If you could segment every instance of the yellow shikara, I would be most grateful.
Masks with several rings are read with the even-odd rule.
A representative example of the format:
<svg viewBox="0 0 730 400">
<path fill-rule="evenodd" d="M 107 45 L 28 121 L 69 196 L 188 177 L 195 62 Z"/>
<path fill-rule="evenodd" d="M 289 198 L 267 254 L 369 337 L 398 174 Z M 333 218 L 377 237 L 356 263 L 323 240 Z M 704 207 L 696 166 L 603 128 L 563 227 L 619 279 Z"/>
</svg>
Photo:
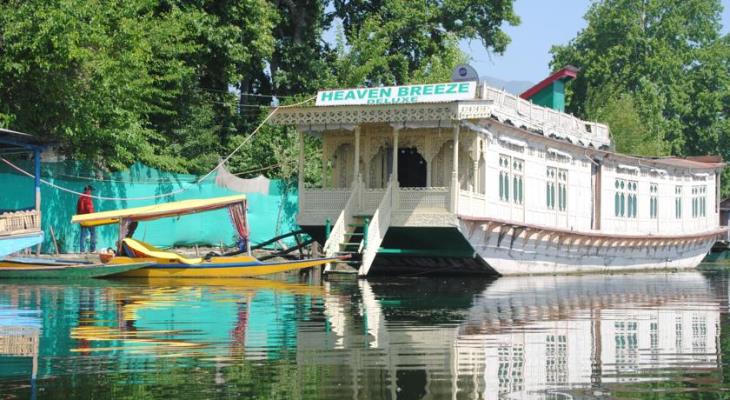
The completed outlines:
<svg viewBox="0 0 730 400">
<path fill-rule="evenodd" d="M 235 228 L 248 247 L 248 227 L 246 215 L 246 198 L 243 194 L 210 199 L 195 199 L 148 206 L 77 215 L 72 218 L 72 222 L 86 227 L 113 224 L 120 224 L 120 239 L 117 251 L 118 256 L 108 257 L 107 262 L 111 265 L 145 262 L 151 262 L 150 266 L 121 274 L 118 276 L 156 278 L 235 278 L 260 276 L 307 268 L 341 260 L 341 258 L 322 258 L 303 260 L 275 262 L 263 262 L 250 255 L 250 250 L 245 254 L 228 255 L 199 258 L 188 258 L 176 253 L 160 249 L 129 237 L 136 227 L 134 223 L 221 209 L 228 208 Z"/>
</svg>

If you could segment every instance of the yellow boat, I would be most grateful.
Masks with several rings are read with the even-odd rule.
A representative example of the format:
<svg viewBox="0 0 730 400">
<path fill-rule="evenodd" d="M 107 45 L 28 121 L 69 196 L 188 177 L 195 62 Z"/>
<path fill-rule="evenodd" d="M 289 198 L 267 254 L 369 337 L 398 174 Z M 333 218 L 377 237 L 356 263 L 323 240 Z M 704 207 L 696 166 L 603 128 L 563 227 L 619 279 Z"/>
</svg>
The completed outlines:
<svg viewBox="0 0 730 400">
<path fill-rule="evenodd" d="M 115 276 L 153 278 L 231 278 L 252 277 L 308 268 L 342 260 L 342 258 L 323 258 L 303 260 L 274 262 L 261 262 L 250 254 L 250 248 L 243 254 L 190 258 L 170 251 L 166 251 L 130 237 L 129 232 L 134 230 L 135 223 L 220 209 L 228 208 L 234 227 L 244 243 L 248 244 L 248 227 L 246 215 L 246 195 L 236 195 L 217 198 L 188 200 L 155 205 L 86 214 L 75 215 L 71 221 L 86 227 L 114 224 L 120 224 L 117 255 L 102 255 L 102 260 L 112 265 L 146 262 L 153 263 L 149 266 L 134 271 L 130 271 Z"/>
</svg>

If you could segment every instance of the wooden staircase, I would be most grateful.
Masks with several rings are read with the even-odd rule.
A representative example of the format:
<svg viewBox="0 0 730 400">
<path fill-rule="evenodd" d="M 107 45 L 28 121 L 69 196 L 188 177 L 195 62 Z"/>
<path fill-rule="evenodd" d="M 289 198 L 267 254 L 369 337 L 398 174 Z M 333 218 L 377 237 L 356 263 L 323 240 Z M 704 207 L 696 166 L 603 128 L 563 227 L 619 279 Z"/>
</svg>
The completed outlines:
<svg viewBox="0 0 730 400">
<path fill-rule="evenodd" d="M 391 211 L 394 200 L 394 186 L 397 190 L 397 181 L 390 180 L 376 211 L 373 215 L 363 215 L 361 210 L 361 192 L 363 185 L 360 178 L 353 185 L 353 190 L 351 195 L 328 235 L 327 240 L 323 248 L 327 257 L 332 257 L 338 255 L 349 255 L 350 257 L 345 263 L 357 270 L 358 275 L 363 276 L 367 275 L 372 265 L 390 224 Z M 325 268 L 324 273 L 334 272 L 335 263 L 328 263 Z"/>
<path fill-rule="evenodd" d="M 339 244 L 339 251 L 337 252 L 337 256 L 348 255 L 351 257 L 347 260 L 347 264 L 357 269 L 359 269 L 362 263 L 362 253 L 366 246 L 367 227 L 372 216 L 364 215 L 356 215 L 352 217 L 352 222 L 347 225 L 347 231 L 344 235 L 344 241 Z"/>
</svg>

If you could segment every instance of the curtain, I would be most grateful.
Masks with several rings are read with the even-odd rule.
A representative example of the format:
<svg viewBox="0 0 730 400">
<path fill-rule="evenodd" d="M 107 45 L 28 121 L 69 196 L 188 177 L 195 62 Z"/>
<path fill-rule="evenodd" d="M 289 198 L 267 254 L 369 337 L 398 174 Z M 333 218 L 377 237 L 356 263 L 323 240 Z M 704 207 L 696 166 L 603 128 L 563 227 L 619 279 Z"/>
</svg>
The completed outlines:
<svg viewBox="0 0 730 400">
<path fill-rule="evenodd" d="M 246 213 L 246 201 L 245 201 L 228 206 L 229 214 L 233 225 L 240 238 L 247 244 L 249 239 L 249 229 L 247 224 Z"/>
</svg>

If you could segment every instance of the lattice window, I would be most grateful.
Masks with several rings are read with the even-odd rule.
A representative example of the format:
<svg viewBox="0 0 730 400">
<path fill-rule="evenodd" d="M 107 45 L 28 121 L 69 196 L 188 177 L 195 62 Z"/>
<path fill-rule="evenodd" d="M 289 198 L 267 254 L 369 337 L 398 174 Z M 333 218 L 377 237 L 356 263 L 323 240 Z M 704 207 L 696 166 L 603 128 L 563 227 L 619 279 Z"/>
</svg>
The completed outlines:
<svg viewBox="0 0 730 400">
<path fill-rule="evenodd" d="M 658 185 L 655 183 L 650 183 L 650 219 L 657 219 L 658 211 Z"/>
<path fill-rule="evenodd" d="M 700 186 L 692 186 L 692 218 L 702 217 L 706 217 L 706 196 L 707 188 L 705 184 Z"/>
<path fill-rule="evenodd" d="M 505 202 L 509 201 L 510 195 L 510 189 L 509 191 L 510 184 L 509 173 L 510 167 L 511 157 L 506 155 L 499 155 L 499 188 L 500 200 Z"/>
<path fill-rule="evenodd" d="M 555 202 L 556 194 L 556 189 L 557 169 L 552 167 L 548 167 L 546 173 L 547 177 L 546 182 L 546 205 L 549 210 L 554 210 L 556 206 L 556 200 Z"/>
<path fill-rule="evenodd" d="M 558 207 L 559 211 L 566 211 L 567 207 L 567 179 L 568 171 L 564 169 L 559 169 L 557 174 L 558 190 Z"/>
<path fill-rule="evenodd" d="M 499 190 L 500 200 L 506 202 L 512 201 L 514 203 L 520 205 L 524 203 L 524 160 L 505 155 L 499 155 Z"/>
<path fill-rule="evenodd" d="M 512 198 L 514 203 L 519 204 L 524 204 L 524 161 L 513 157 L 512 164 L 513 195 Z"/>
<path fill-rule="evenodd" d="M 637 218 L 637 193 L 638 183 L 635 181 L 629 181 L 621 179 L 615 179 L 615 193 L 614 197 L 615 209 L 615 216 L 618 217 Z"/>
<path fill-rule="evenodd" d="M 677 219 L 681 219 L 682 217 L 682 187 L 681 185 L 677 185 L 676 187 L 675 185 L 675 218 Z"/>
<path fill-rule="evenodd" d="M 557 209 L 562 212 L 566 211 L 567 207 L 567 184 L 568 170 L 551 167 L 547 167 L 546 174 L 546 205 L 549 210 L 553 210 Z"/>
</svg>

